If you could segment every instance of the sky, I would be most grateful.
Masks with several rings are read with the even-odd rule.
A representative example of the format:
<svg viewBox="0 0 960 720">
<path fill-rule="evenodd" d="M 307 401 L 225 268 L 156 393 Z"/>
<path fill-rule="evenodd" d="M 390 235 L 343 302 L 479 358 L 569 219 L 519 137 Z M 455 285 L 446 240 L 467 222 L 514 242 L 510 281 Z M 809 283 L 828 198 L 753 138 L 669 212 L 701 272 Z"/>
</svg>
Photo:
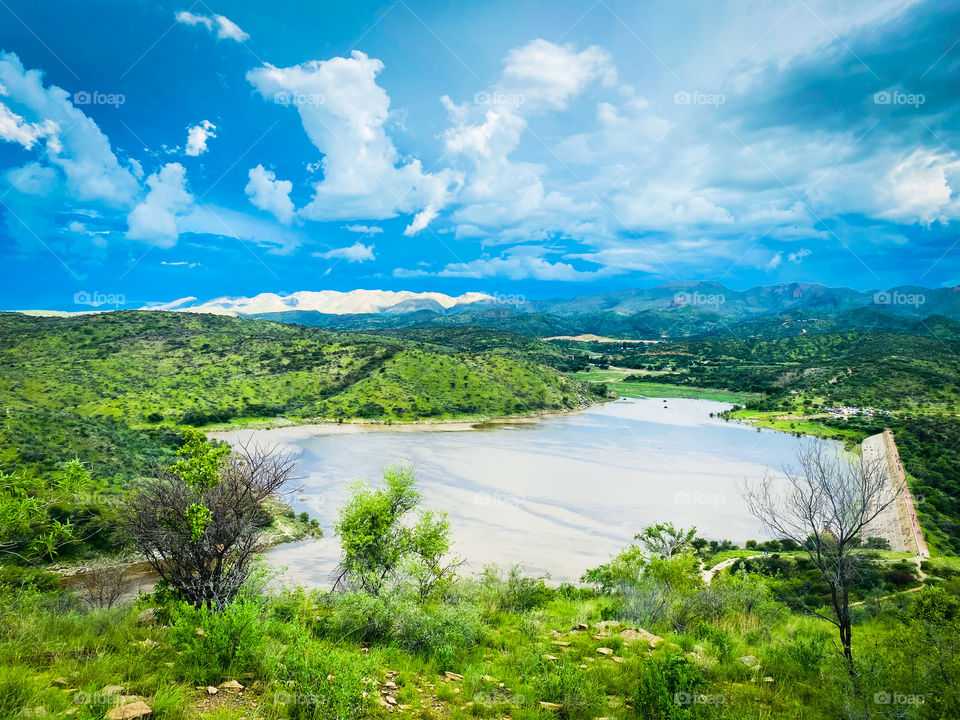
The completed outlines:
<svg viewBox="0 0 960 720">
<path fill-rule="evenodd" d="M 679 281 L 715 280 L 735 289 L 785 282 L 815 282 L 867 290 L 904 285 L 953 286 L 960 266 L 960 3 L 878 0 L 598 1 L 370 2 L 185 2 L 0 0 L 0 309 L 86 310 L 90 304 L 132 308 L 175 300 L 303 291 L 368 289 L 500 293 L 530 298 L 567 297 Z"/>
</svg>

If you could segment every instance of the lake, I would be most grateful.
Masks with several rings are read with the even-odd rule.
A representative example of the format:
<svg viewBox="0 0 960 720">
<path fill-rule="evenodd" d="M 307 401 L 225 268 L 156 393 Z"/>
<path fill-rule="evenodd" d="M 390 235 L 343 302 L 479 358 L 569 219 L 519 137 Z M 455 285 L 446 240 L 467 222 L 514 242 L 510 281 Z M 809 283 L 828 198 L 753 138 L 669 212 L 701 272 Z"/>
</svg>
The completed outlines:
<svg viewBox="0 0 960 720">
<path fill-rule="evenodd" d="M 470 425 L 347 426 L 321 425 L 211 434 L 221 439 L 281 445 L 300 453 L 298 490 L 291 499 L 296 512 L 307 511 L 322 524 L 325 539 L 281 545 L 268 551 L 271 564 L 286 566 L 288 580 L 314 586 L 325 586 L 339 558 L 333 528 L 339 507 L 347 500 L 350 482 L 358 477 L 377 483 L 385 466 L 404 462 L 414 469 L 425 508 L 448 511 L 456 553 L 468 561 L 466 571 L 479 570 L 485 563 L 523 563 L 528 572 L 549 574 L 554 582 L 577 580 L 584 570 L 605 561 L 646 525 L 669 520 L 682 527 L 696 526 L 703 538 L 742 541 L 765 536 L 741 499 L 740 486 L 793 463 L 799 445 L 812 441 L 709 417 L 731 406 L 703 400 L 627 399 L 596 406 L 580 412 L 529 420 Z"/>
</svg>

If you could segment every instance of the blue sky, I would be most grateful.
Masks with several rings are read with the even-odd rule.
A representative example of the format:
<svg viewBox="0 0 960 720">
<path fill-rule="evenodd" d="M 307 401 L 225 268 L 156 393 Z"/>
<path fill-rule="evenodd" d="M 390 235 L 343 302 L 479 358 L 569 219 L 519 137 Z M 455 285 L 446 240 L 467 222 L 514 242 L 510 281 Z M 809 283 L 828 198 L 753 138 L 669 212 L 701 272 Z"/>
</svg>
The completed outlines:
<svg viewBox="0 0 960 720">
<path fill-rule="evenodd" d="M 956 285 L 960 220 L 960 128 L 957 121 L 960 50 L 960 3 L 802 0 L 795 2 L 597 2 L 367 3 L 136 2 L 0 0 L 0 308 L 74 309 L 77 293 L 122 297 L 127 308 L 177 299 L 365 288 L 520 294 L 533 298 L 595 293 L 680 280 L 717 280 L 736 289 L 791 280 L 868 289 L 905 284 Z"/>
</svg>

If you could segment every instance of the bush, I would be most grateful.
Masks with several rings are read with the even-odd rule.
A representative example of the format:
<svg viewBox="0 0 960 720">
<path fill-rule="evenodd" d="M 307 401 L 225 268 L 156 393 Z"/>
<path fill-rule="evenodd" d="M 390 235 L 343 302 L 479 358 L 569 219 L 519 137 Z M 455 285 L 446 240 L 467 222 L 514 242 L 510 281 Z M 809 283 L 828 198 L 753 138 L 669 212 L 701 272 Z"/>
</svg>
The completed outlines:
<svg viewBox="0 0 960 720">
<path fill-rule="evenodd" d="M 641 709 L 645 717 L 666 720 L 676 720 L 693 717 L 692 711 L 689 705 L 706 684 L 705 679 L 696 664 L 682 655 L 673 653 L 652 658 L 641 666 L 637 696 L 636 708 Z"/>
<path fill-rule="evenodd" d="M 544 668 L 545 672 L 536 679 L 535 686 L 538 697 L 544 701 L 560 704 L 559 716 L 570 720 L 596 717 L 602 711 L 605 700 L 603 691 L 599 684 L 573 662 L 566 660 L 558 664 L 552 663 Z"/>
<path fill-rule="evenodd" d="M 374 660 L 368 656 L 349 650 L 340 649 L 332 644 L 311 641 L 301 638 L 283 654 L 276 669 L 276 677 L 280 681 L 270 698 L 275 704 L 286 706 L 286 715 L 293 720 L 345 720 L 349 718 L 368 717 L 375 689 L 367 687 L 376 670 Z"/>
<path fill-rule="evenodd" d="M 725 660 L 731 657 L 733 651 L 734 645 L 732 640 L 726 632 L 706 622 L 701 621 L 697 626 L 694 633 L 696 637 L 709 643 L 714 649 L 718 658 Z"/>
<path fill-rule="evenodd" d="M 375 596 L 357 592 L 326 596 L 332 611 L 319 618 L 317 633 L 333 639 L 347 638 L 359 642 L 378 642 L 387 643 L 434 660 L 441 667 L 451 667 L 454 660 L 464 655 L 484 639 L 487 630 L 476 607 L 463 603 L 457 605 L 437 604 L 423 604 L 412 598 Z"/>
<path fill-rule="evenodd" d="M 544 577 L 531 577 L 522 575 L 522 567 L 518 565 L 511 566 L 505 578 L 502 570 L 494 565 L 488 565 L 484 569 L 478 588 L 478 594 L 483 604 L 496 611 L 503 612 L 520 613 L 543 607 L 554 596 L 554 591 L 545 584 Z"/>
<path fill-rule="evenodd" d="M 187 676 L 199 684 L 213 684 L 223 679 L 247 672 L 256 672 L 261 666 L 263 643 L 261 609 L 260 605 L 248 599 L 239 599 L 227 605 L 220 611 L 211 610 L 205 607 L 198 609 L 183 601 L 173 609 L 174 623 L 169 636 L 171 644 L 181 653 L 179 661 Z"/>
</svg>

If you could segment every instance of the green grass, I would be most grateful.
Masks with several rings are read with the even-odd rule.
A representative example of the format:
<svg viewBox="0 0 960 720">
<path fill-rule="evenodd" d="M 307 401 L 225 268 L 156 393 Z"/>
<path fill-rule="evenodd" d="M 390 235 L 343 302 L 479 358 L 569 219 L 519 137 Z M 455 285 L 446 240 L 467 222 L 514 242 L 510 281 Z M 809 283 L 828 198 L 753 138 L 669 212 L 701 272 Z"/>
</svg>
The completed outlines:
<svg viewBox="0 0 960 720">
<path fill-rule="evenodd" d="M 759 393 L 740 392 L 714 388 L 706 388 L 651 382 L 643 382 L 607 381 L 608 386 L 622 397 L 637 398 L 645 397 L 650 398 L 679 398 L 702 399 L 737 404 L 741 404 L 760 397 Z M 596 373 L 592 371 L 588 373 L 576 373 L 577 378 L 588 382 Z"/>
</svg>

